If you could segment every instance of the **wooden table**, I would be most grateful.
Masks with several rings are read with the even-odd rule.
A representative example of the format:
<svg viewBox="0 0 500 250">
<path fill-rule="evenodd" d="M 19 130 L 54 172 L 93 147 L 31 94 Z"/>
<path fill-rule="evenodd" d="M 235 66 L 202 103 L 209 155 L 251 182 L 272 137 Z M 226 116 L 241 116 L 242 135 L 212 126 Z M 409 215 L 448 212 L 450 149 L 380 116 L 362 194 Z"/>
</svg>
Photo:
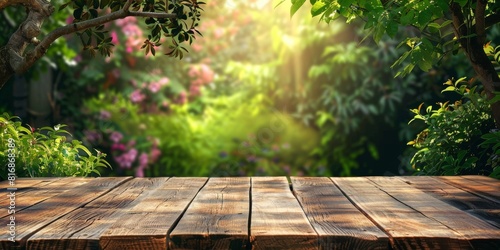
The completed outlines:
<svg viewBox="0 0 500 250">
<path fill-rule="evenodd" d="M 462 176 L 458 177 L 363 177 L 341 178 L 312 177 L 256 177 L 212 178 L 136 178 L 126 177 L 88 178 L 51 178 L 17 179 L 14 186 L 5 181 L 0 183 L 3 193 L 1 201 L 3 230 L 0 245 L 0 249 L 190 249 L 500 249 L 500 181 L 483 176 Z M 13 196 L 16 215 L 13 220 L 7 212 Z M 15 238 L 13 243 L 9 238 L 11 220 L 15 222 Z"/>
</svg>

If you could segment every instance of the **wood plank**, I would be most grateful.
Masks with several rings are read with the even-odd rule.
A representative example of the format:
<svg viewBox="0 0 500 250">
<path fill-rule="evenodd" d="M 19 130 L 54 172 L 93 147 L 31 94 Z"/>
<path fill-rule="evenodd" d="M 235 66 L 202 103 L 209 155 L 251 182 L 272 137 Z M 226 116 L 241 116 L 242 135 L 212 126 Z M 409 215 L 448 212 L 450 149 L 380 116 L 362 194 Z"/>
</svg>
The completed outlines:
<svg viewBox="0 0 500 250">
<path fill-rule="evenodd" d="M 383 177 L 369 177 L 368 179 L 374 182 L 375 184 L 389 195 L 425 216 L 434 220 L 465 237 L 473 248 L 482 249 L 500 249 L 500 231 L 497 227 L 493 226 L 482 220 L 468 213 L 450 205 L 426 193 L 407 184 L 399 178 Z"/>
<path fill-rule="evenodd" d="M 456 187 L 484 198 L 492 201 L 496 203 L 500 203 L 500 181 L 494 182 L 491 184 L 487 184 L 468 179 L 457 176 L 438 176 L 439 179 Z"/>
<path fill-rule="evenodd" d="M 403 180 L 409 185 L 425 192 L 440 200 L 445 202 L 463 211 L 465 211 L 499 228 L 500 228 L 500 214 L 498 214 L 500 204 L 455 187 L 434 177 L 426 176 L 412 176 L 408 177 L 399 177 L 399 179 Z"/>
<path fill-rule="evenodd" d="M 15 190 L 16 203 L 15 205 L 17 213 L 42 201 L 54 196 L 72 189 L 76 187 L 87 183 L 91 181 L 91 178 L 79 177 L 69 177 L 65 178 L 55 178 L 51 180 L 47 181 L 41 181 L 32 186 L 26 186 L 21 189 Z M 0 207 L 7 207 L 9 200 L 7 199 L 2 199 L 0 202 Z M 5 215 L 1 218 L 9 216 Z"/>
<path fill-rule="evenodd" d="M 123 212 L 132 207 L 139 202 L 141 198 L 145 197 L 147 193 L 164 184 L 169 178 L 135 178 L 117 187 L 82 207 L 67 214 L 51 224 L 47 226 L 28 239 L 28 249 L 58 249 L 62 250 L 67 249 L 99 249 L 99 239 L 102 233 L 123 216 Z"/>
<path fill-rule="evenodd" d="M 123 213 L 120 221 L 115 222 L 112 226 L 101 235 L 99 243 L 102 250 L 121 250 L 166 249 L 168 244 L 167 239 L 167 235 L 173 228 L 196 195 L 206 182 L 208 178 L 202 178 L 172 177 L 165 184 L 152 191 L 137 204 L 133 207 Z"/>
<path fill-rule="evenodd" d="M 9 181 L 5 180 L 0 182 L 0 190 L 2 190 L 6 189 L 10 187 L 17 188 L 19 192 L 20 191 L 24 189 L 28 189 L 28 188 L 36 186 L 46 184 L 60 179 L 63 177 L 44 177 L 30 178 L 23 177 L 19 178 L 16 178 L 16 179 L 13 186 L 11 186 Z"/>
<path fill-rule="evenodd" d="M 331 178 L 345 195 L 374 222 L 390 236 L 390 240 L 393 248 L 400 249 L 470 249 L 471 247 L 465 237 L 433 219 L 427 217 L 418 211 L 397 200 L 393 197 L 377 187 L 375 184 L 365 177 L 344 177 L 342 178 Z"/>
<path fill-rule="evenodd" d="M 309 220 L 319 236 L 319 249 L 387 249 L 390 245 L 388 236 L 383 232 L 368 218 L 355 207 L 342 193 L 328 177 L 292 177 L 293 191 L 305 212 Z"/>
<path fill-rule="evenodd" d="M 175 228 L 169 235 L 169 249 L 246 249 L 248 242 L 248 233 L 250 181 L 250 177 L 234 177 L 232 178 L 210 178 L 208 182 L 195 198 Z"/>
<path fill-rule="evenodd" d="M 480 175 L 461 175 L 460 177 L 470 180 L 471 180 L 485 184 L 493 185 L 493 186 L 497 185 L 496 186 L 500 185 L 500 180 L 496 179 L 492 177 Z"/>
<path fill-rule="evenodd" d="M 290 190 L 288 182 L 285 177 L 252 177 L 251 199 L 251 214 L 250 239 L 253 249 L 318 249 L 318 236 L 310 224 L 299 203 Z"/>
<path fill-rule="evenodd" d="M 8 241 L 5 237 L 0 239 L 0 249 L 14 249 L 26 247 L 26 240 L 42 228 L 53 222 L 70 212 L 88 203 L 131 178 L 128 177 L 109 177 L 107 178 L 94 178 L 88 183 L 75 188 L 47 199 L 16 214 L 15 218 L 16 228 L 16 237 L 15 242 Z"/>
</svg>

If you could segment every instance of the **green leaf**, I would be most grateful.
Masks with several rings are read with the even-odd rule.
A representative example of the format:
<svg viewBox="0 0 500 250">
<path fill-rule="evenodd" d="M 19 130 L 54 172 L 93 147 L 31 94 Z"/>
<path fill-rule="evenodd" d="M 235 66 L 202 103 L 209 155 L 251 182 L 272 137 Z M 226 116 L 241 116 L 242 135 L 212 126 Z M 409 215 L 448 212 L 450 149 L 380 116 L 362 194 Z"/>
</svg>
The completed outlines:
<svg viewBox="0 0 500 250">
<path fill-rule="evenodd" d="M 290 17 L 292 17 L 305 2 L 305 0 L 292 0 L 292 4 L 290 12 Z"/>
<path fill-rule="evenodd" d="M 387 33 L 390 37 L 394 37 L 397 34 L 398 30 L 398 24 L 395 22 L 389 21 L 387 24 L 387 30 L 386 28 Z"/>
<path fill-rule="evenodd" d="M 448 87 L 441 91 L 441 93 L 446 92 L 455 91 L 456 89 L 456 87 L 454 86 L 448 86 Z"/>
<path fill-rule="evenodd" d="M 419 13 L 418 18 L 418 20 L 419 24 L 423 26 L 424 25 L 431 21 L 432 15 L 432 11 L 429 9 L 427 9 Z"/>
<path fill-rule="evenodd" d="M 400 20 L 401 24 L 406 26 L 407 25 L 411 25 L 409 24 L 414 23 L 414 17 L 415 15 L 414 10 L 411 10 L 406 13 L 406 14 L 402 16 Z"/>
<path fill-rule="evenodd" d="M 311 14 L 313 17 L 319 15 L 325 11 L 327 7 L 327 5 L 322 1 L 318 1 L 314 3 L 311 9 Z"/>
</svg>

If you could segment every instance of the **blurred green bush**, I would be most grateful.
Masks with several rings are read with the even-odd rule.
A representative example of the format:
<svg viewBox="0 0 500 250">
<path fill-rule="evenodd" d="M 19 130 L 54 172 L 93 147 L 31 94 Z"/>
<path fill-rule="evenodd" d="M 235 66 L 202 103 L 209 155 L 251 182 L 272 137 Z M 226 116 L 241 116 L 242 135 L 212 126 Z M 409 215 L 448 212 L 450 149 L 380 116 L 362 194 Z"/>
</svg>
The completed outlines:
<svg viewBox="0 0 500 250">
<path fill-rule="evenodd" d="M 0 165 L 5 166 L 1 168 L 0 175 L 1 179 L 7 179 L 8 173 L 13 173 L 19 177 L 36 177 L 59 176 L 86 176 L 94 174 L 100 175 L 99 169 L 103 168 L 110 167 L 105 159 L 106 155 L 99 151 L 93 154 L 77 140 L 73 139 L 71 135 L 64 129 L 65 125 L 58 125 L 53 128 L 49 127 L 45 127 L 37 129 L 22 126 L 17 117 L 12 117 L 5 113 L 0 116 Z"/>
</svg>

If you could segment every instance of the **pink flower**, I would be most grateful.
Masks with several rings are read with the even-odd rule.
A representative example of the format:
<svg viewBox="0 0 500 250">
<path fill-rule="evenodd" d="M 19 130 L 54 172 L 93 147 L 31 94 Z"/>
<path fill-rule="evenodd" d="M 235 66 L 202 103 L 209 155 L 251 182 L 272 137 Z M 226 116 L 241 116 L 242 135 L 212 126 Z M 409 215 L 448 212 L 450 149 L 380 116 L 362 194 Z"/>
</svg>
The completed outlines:
<svg viewBox="0 0 500 250">
<path fill-rule="evenodd" d="M 156 93 L 160 90 L 162 85 L 158 82 L 153 82 L 151 83 L 150 83 L 148 87 L 149 89 L 152 93 Z"/>
<path fill-rule="evenodd" d="M 179 93 L 179 98 L 178 96 L 177 103 L 178 103 L 182 105 L 186 103 L 187 101 L 187 95 L 185 91 L 183 91 Z"/>
<path fill-rule="evenodd" d="M 191 85 L 190 88 L 190 96 L 199 96 L 200 94 L 200 86 L 198 85 Z"/>
<path fill-rule="evenodd" d="M 131 93 L 130 98 L 133 103 L 138 103 L 143 101 L 146 97 L 145 95 L 141 93 L 141 91 L 137 89 L 138 90 L 135 90 Z"/>
<path fill-rule="evenodd" d="M 111 151 L 125 151 L 126 148 L 124 144 L 116 143 L 111 146 Z"/>
<path fill-rule="evenodd" d="M 133 148 L 134 149 L 131 149 L 127 152 L 119 156 L 113 158 L 115 159 L 115 160 L 121 168 L 131 169 L 132 163 L 133 163 L 137 157 L 137 150 Z"/>
<path fill-rule="evenodd" d="M 169 78 L 165 77 L 163 77 L 157 82 L 162 86 L 168 85 L 170 81 Z"/>
<path fill-rule="evenodd" d="M 203 64 L 199 67 L 201 67 L 201 73 L 203 81 L 205 84 L 210 83 L 212 82 L 214 77 L 214 73 L 208 65 L 204 64 Z"/>
<path fill-rule="evenodd" d="M 151 161 L 152 162 L 154 163 L 155 162 L 160 158 L 161 154 L 161 150 L 159 150 L 157 146 L 154 145 L 153 148 L 152 148 L 150 153 Z"/>
<path fill-rule="evenodd" d="M 119 40 L 118 41 L 118 36 L 116 31 L 111 31 L 110 36 L 112 38 L 111 42 L 114 44 L 118 44 Z"/>
<path fill-rule="evenodd" d="M 119 132 L 113 131 L 115 132 L 112 132 L 110 136 L 110 140 L 114 142 L 115 143 L 117 143 L 121 141 L 123 137 L 123 135 Z"/>
<path fill-rule="evenodd" d="M 131 148 L 135 146 L 136 145 L 136 141 L 135 140 L 131 140 L 127 143 L 127 147 Z"/>
<path fill-rule="evenodd" d="M 144 177 L 144 169 L 140 167 L 139 166 L 136 170 L 135 175 L 135 177 Z"/>
<path fill-rule="evenodd" d="M 99 115 L 99 119 L 104 120 L 109 120 L 111 117 L 111 113 L 105 110 L 101 110 Z"/>
<path fill-rule="evenodd" d="M 148 156 L 147 154 L 143 152 L 139 157 L 139 168 L 146 168 L 148 164 Z"/>
<path fill-rule="evenodd" d="M 115 21 L 115 24 L 119 26 L 125 26 L 130 24 L 134 24 L 137 23 L 137 19 L 138 18 L 131 16 L 121 19 L 119 19 Z"/>
</svg>

